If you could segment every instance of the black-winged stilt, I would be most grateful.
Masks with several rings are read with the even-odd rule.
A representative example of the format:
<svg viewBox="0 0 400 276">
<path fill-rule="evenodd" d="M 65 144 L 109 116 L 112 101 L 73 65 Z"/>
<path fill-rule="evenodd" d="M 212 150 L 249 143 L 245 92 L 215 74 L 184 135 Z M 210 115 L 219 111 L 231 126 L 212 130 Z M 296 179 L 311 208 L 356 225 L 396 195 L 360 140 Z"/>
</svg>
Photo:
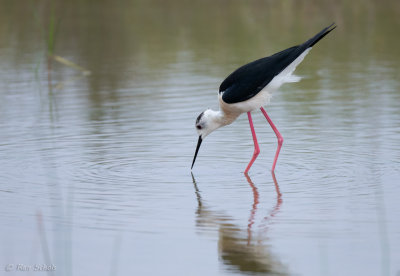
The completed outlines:
<svg viewBox="0 0 400 276">
<path fill-rule="evenodd" d="M 292 75 L 296 67 L 300 63 L 315 44 L 335 28 L 333 23 L 307 41 L 300 45 L 294 46 L 270 56 L 259 59 L 249 63 L 239 68 L 232 73 L 224 80 L 220 86 L 218 95 L 220 110 L 216 111 L 208 109 L 201 113 L 197 118 L 195 124 L 199 137 L 191 169 L 193 168 L 200 146 L 205 137 L 215 130 L 223 126 L 230 124 L 241 114 L 247 112 L 248 118 L 255 147 L 253 156 L 244 172 L 247 173 L 260 152 L 250 112 L 259 108 L 265 117 L 275 133 L 278 139 L 278 145 L 272 167 L 272 172 L 274 171 L 281 147 L 283 142 L 283 138 L 263 107 L 268 103 L 272 93 L 278 89 L 282 84 L 289 82 L 296 82 L 301 79 Z"/>
</svg>

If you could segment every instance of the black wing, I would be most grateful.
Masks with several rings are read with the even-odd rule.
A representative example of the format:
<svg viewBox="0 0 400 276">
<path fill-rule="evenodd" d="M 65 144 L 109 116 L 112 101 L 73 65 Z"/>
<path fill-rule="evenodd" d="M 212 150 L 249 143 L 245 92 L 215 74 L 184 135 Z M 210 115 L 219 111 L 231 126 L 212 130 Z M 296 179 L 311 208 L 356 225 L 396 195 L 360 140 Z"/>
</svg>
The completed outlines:
<svg viewBox="0 0 400 276">
<path fill-rule="evenodd" d="M 235 103 L 244 101 L 250 99 L 262 90 L 271 80 L 288 66 L 307 49 L 314 45 L 337 26 L 331 27 L 335 24 L 331 24 L 313 37 L 304 43 L 287 49 L 270 56 L 259 59 L 245 65 L 239 68 L 229 75 L 221 84 L 219 89 L 219 93 L 223 93 L 222 100 L 227 103 Z"/>
</svg>

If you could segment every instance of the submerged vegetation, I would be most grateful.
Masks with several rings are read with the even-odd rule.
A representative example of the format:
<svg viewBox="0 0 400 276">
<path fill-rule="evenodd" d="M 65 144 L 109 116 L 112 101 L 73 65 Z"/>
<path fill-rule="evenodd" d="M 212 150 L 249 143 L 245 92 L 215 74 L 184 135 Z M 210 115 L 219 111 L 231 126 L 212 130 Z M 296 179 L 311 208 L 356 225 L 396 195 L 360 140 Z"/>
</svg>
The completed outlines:
<svg viewBox="0 0 400 276">
<path fill-rule="evenodd" d="M 63 65 L 80 72 L 79 78 L 90 75 L 90 71 L 80 66 L 74 62 L 56 54 L 56 45 L 61 23 L 61 15 L 60 13 L 61 7 L 56 8 L 56 2 L 51 0 L 45 1 L 34 2 L 32 6 L 33 13 L 40 35 L 46 43 L 45 42 L 46 48 L 45 55 L 47 67 L 47 79 L 49 94 L 51 95 L 54 88 L 57 90 L 61 89 L 65 84 L 76 79 L 76 76 L 54 84 L 52 76 L 54 66 L 53 63 L 56 62 Z M 35 75 L 37 76 L 41 64 L 39 60 L 35 69 Z"/>
</svg>

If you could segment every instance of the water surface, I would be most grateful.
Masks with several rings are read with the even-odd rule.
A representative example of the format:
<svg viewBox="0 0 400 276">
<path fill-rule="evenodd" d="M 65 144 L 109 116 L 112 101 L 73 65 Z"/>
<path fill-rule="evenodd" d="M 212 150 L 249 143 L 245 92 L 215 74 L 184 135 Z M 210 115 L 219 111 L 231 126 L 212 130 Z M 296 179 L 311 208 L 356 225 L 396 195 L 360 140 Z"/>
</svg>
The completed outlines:
<svg viewBox="0 0 400 276">
<path fill-rule="evenodd" d="M 205 1 L 195 2 L 177 1 L 104 1 L 98 2 L 73 1 L 49 5 L 46 1 L 27 4 L 1 0 L 0 19 L 0 195 L 1 238 L 0 265 L 11 270 L 8 275 L 34 273 L 17 271 L 17 265 L 53 264 L 57 268 L 50 275 L 230 275 L 234 274 L 271 275 L 396 275 L 400 270 L 400 208 L 398 202 L 400 194 L 400 91 L 399 48 L 400 7 L 397 1 L 335 2 L 322 1 L 248 2 Z M 266 108 L 285 140 L 274 176 L 269 172 L 276 148 L 276 137 L 260 112 L 254 112 L 253 117 L 261 151 L 247 178 L 243 172 L 253 152 L 253 143 L 246 116 L 212 134 L 204 141 L 192 174 L 190 168 L 197 140 L 194 124 L 196 116 L 207 107 L 217 108 L 217 90 L 221 81 L 235 68 L 251 60 L 267 55 L 302 42 L 333 21 L 340 26 L 313 49 L 295 72 L 303 78 L 300 83 L 284 85 Z M 84 75 L 81 70 L 46 58 L 52 15 L 57 23 L 54 53 L 90 71 L 91 75 Z"/>
</svg>

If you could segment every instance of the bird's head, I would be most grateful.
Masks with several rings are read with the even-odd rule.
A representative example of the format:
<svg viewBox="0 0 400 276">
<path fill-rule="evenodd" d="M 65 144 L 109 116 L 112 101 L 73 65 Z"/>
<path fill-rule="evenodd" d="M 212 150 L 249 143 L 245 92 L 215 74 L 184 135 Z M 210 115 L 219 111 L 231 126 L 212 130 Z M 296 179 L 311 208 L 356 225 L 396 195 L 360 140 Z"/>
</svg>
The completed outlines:
<svg viewBox="0 0 400 276">
<path fill-rule="evenodd" d="M 210 109 L 208 109 L 204 111 L 197 117 L 195 125 L 196 129 L 198 133 L 199 137 L 194 157 L 192 165 L 192 169 L 194 164 L 201 144 L 204 138 L 212 132 L 218 128 L 224 125 L 221 118 L 224 116 L 218 111 L 214 111 Z"/>
<path fill-rule="evenodd" d="M 220 122 L 219 121 L 219 112 L 211 110 L 212 109 L 208 109 L 199 114 L 199 115 L 196 120 L 195 125 L 198 135 L 203 139 L 212 132 L 221 126 Z"/>
</svg>

